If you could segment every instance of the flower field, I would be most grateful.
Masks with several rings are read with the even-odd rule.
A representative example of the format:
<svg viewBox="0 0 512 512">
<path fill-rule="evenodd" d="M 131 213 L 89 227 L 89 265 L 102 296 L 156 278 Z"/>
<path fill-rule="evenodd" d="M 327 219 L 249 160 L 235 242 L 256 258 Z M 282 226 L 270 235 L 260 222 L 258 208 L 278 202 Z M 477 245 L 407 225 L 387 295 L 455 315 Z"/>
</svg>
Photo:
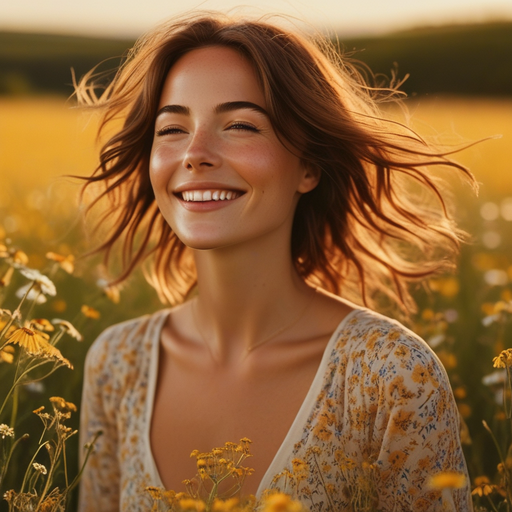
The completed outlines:
<svg viewBox="0 0 512 512">
<path fill-rule="evenodd" d="M 95 167 L 95 118 L 73 108 L 60 97 L 12 98 L 0 98 L 0 307 L 14 311 L 20 301 L 19 290 L 34 279 L 18 271 L 9 271 L 16 250 L 27 255 L 26 266 L 51 276 L 57 294 L 45 293 L 46 302 L 32 301 L 30 315 L 37 319 L 64 319 L 77 328 L 84 340 L 58 338 L 60 358 L 48 348 L 59 367 L 46 379 L 19 385 L 16 439 L 27 433 L 31 436 L 17 444 L 8 473 L 4 475 L 0 466 L 0 490 L 19 489 L 30 465 L 33 480 L 44 482 L 45 453 L 32 461 L 43 426 L 40 407 L 53 408 L 55 418 L 65 410 L 66 428 L 78 429 L 78 416 L 70 405 L 80 406 L 81 382 L 85 353 L 97 334 L 108 325 L 153 311 L 162 306 L 139 272 L 119 290 L 106 286 L 107 274 L 97 257 L 81 257 L 96 241 L 85 236 L 77 198 L 80 182 L 62 175 L 87 175 Z M 431 280 L 429 292 L 419 288 L 416 293 L 419 309 L 410 327 L 423 337 L 436 352 L 448 372 L 463 421 L 463 442 L 474 493 L 475 505 L 483 510 L 512 510 L 512 434 L 511 353 L 502 351 L 512 347 L 512 141 L 512 99 L 431 98 L 412 99 L 409 105 L 413 127 L 422 134 L 454 147 L 489 138 L 462 151 L 455 159 L 470 167 L 482 187 L 476 198 L 466 185 L 451 180 L 456 206 L 456 215 L 462 227 L 472 235 L 473 241 L 462 249 L 458 272 Z M 53 476 L 55 485 L 65 486 L 68 473 L 78 472 L 78 436 L 68 436 L 66 467 L 58 464 Z M 0 353 L 0 402 L 9 388 L 13 353 L 26 341 L 20 337 Z M 7 429 L 12 415 L 0 416 L 0 457 L 10 433 Z M 0 331 L 6 326 L 9 317 L 6 313 L 0 319 Z M 72 494 L 67 510 L 73 510 L 77 498 Z M 25 329 L 44 332 L 43 327 L 32 324 Z M 9 510 L 6 501 L 1 501 L 0 510 Z"/>
</svg>

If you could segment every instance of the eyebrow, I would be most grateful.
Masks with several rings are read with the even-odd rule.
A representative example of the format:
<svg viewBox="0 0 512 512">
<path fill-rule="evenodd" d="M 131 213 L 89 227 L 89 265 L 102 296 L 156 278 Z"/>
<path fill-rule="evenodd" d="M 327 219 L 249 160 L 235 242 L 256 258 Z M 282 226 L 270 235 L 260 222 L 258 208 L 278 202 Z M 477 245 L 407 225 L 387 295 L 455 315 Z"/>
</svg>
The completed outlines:
<svg viewBox="0 0 512 512">
<path fill-rule="evenodd" d="M 214 112 L 217 114 L 228 112 L 241 109 L 247 109 L 256 111 L 268 117 L 268 112 L 260 106 L 254 103 L 246 101 L 236 101 L 234 102 L 228 102 L 222 103 L 216 106 Z M 167 105 L 158 110 L 156 117 L 157 117 L 165 113 L 171 113 L 185 115 L 190 115 L 190 108 L 180 105 Z"/>
</svg>

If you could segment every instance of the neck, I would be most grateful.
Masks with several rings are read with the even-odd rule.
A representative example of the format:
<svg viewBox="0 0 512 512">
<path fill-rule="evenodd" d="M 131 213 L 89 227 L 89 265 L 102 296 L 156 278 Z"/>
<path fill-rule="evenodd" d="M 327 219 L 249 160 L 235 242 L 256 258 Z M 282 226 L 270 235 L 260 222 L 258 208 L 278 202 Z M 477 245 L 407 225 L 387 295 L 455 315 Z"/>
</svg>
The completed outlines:
<svg viewBox="0 0 512 512">
<path fill-rule="evenodd" d="M 215 358 L 220 361 L 237 358 L 255 347 L 279 338 L 300 318 L 301 314 L 311 301 L 314 293 L 298 275 L 292 263 L 289 241 L 278 232 L 275 237 L 268 237 L 264 240 L 252 240 L 245 244 L 232 247 L 203 251 L 194 251 L 198 278 L 198 296 L 194 305 L 198 330 Z"/>
</svg>

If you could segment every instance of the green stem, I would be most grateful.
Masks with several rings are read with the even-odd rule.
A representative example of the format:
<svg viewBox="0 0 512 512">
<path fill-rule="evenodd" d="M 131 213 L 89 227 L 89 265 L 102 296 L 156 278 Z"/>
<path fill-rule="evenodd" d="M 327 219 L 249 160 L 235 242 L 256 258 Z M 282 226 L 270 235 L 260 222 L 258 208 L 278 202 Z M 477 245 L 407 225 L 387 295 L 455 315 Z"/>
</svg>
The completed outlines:
<svg viewBox="0 0 512 512">
<path fill-rule="evenodd" d="M 50 467 L 48 471 L 48 474 L 45 485 L 41 494 L 36 510 L 38 510 L 47 493 L 49 488 L 53 481 L 53 477 L 60 454 L 62 450 L 62 440 L 58 438 L 58 441 L 55 447 L 55 451 L 52 458 L 50 456 Z M 56 430 L 58 430 L 59 422 L 56 427 Z"/>
<path fill-rule="evenodd" d="M 0 476 L 0 483 L 2 482 L 6 472 L 9 466 L 10 460 L 15 449 L 20 442 L 21 441 L 26 439 L 30 436 L 27 434 L 25 434 L 19 438 L 15 441 L 11 447 L 5 463 L 1 471 Z"/>
<path fill-rule="evenodd" d="M 15 377 L 15 380 L 6 397 L 0 409 L 0 418 L 3 411 L 11 395 L 14 391 L 16 387 L 20 384 L 21 379 L 31 371 L 34 369 L 51 361 L 47 360 L 44 360 L 30 367 L 23 372 L 19 377 Z M 48 374 L 46 374 L 44 378 L 54 372 L 60 365 L 55 368 L 51 370 Z M 42 379 L 37 379 L 40 380 Z"/>
<path fill-rule="evenodd" d="M 30 320 L 31 316 L 36 304 L 39 297 L 42 293 L 40 290 L 36 297 L 32 300 L 28 310 L 27 311 L 25 315 L 25 319 L 28 320 Z"/>
<path fill-rule="evenodd" d="M 504 395 L 503 400 L 506 418 L 510 420 L 512 415 L 512 412 L 509 401 L 511 399 L 506 396 L 510 396 L 512 392 L 511 380 L 510 371 L 511 371 L 509 365 L 506 368 L 506 379 L 504 385 Z"/>
<path fill-rule="evenodd" d="M 32 465 L 35 461 L 35 459 L 38 454 L 44 446 L 48 444 L 51 441 L 47 441 L 37 447 L 38 448 L 33 456 L 25 473 L 21 488 L 19 494 L 22 494 L 24 491 L 28 476 L 30 472 L 30 468 L 32 468 Z"/>
<path fill-rule="evenodd" d="M 21 308 L 28 295 L 36 283 L 35 279 L 30 285 L 21 300 L 16 309 L 13 313 L 13 317 L 15 316 L 16 312 L 21 313 Z"/>
<path fill-rule="evenodd" d="M 64 470 L 65 484 L 66 488 L 69 486 L 68 475 L 67 461 L 66 452 L 65 446 L 64 445 L 63 452 L 63 458 Z"/>
<path fill-rule="evenodd" d="M 489 432 L 497 450 L 500 460 L 504 467 L 505 469 L 505 460 L 504 460 L 502 452 L 497 440 L 494 435 L 492 431 L 485 420 L 483 420 L 482 423 L 485 429 Z"/>
<path fill-rule="evenodd" d="M 57 333 L 49 340 L 49 343 L 54 346 L 59 342 L 63 335 L 65 331 L 62 327 L 61 327 Z"/>
<path fill-rule="evenodd" d="M 210 512 L 213 502 L 217 495 L 218 491 L 218 483 L 214 482 L 213 488 L 212 489 L 209 495 L 206 505 L 206 512 Z"/>
<path fill-rule="evenodd" d="M 94 444 L 100 435 L 104 434 L 102 431 L 98 431 L 94 436 L 90 443 L 88 445 L 84 459 L 84 460 L 80 468 L 78 473 L 73 480 L 69 486 L 65 489 L 64 493 L 69 493 L 75 488 L 79 481 L 94 447 Z"/>
<path fill-rule="evenodd" d="M 12 400 L 12 404 L 11 419 L 10 425 L 14 428 L 16 424 L 17 415 L 18 411 L 19 399 L 19 388 L 20 387 L 16 386 L 13 392 Z"/>
<path fill-rule="evenodd" d="M 494 511 L 494 512 L 498 512 L 498 510 L 491 499 L 489 495 L 486 495 L 487 499 L 489 502 L 491 506 Z"/>
</svg>

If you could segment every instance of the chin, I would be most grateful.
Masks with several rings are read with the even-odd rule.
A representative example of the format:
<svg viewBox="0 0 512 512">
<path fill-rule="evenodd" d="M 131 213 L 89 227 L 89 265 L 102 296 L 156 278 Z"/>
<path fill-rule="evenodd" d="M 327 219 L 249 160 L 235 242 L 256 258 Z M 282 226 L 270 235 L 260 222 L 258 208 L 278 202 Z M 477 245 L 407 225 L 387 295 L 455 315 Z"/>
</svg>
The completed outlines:
<svg viewBox="0 0 512 512">
<path fill-rule="evenodd" d="M 177 235 L 181 242 L 189 249 L 201 251 L 218 249 L 226 246 L 231 244 L 222 241 L 217 238 L 210 237 L 204 236 L 205 237 L 193 236 L 183 236 Z"/>
</svg>

